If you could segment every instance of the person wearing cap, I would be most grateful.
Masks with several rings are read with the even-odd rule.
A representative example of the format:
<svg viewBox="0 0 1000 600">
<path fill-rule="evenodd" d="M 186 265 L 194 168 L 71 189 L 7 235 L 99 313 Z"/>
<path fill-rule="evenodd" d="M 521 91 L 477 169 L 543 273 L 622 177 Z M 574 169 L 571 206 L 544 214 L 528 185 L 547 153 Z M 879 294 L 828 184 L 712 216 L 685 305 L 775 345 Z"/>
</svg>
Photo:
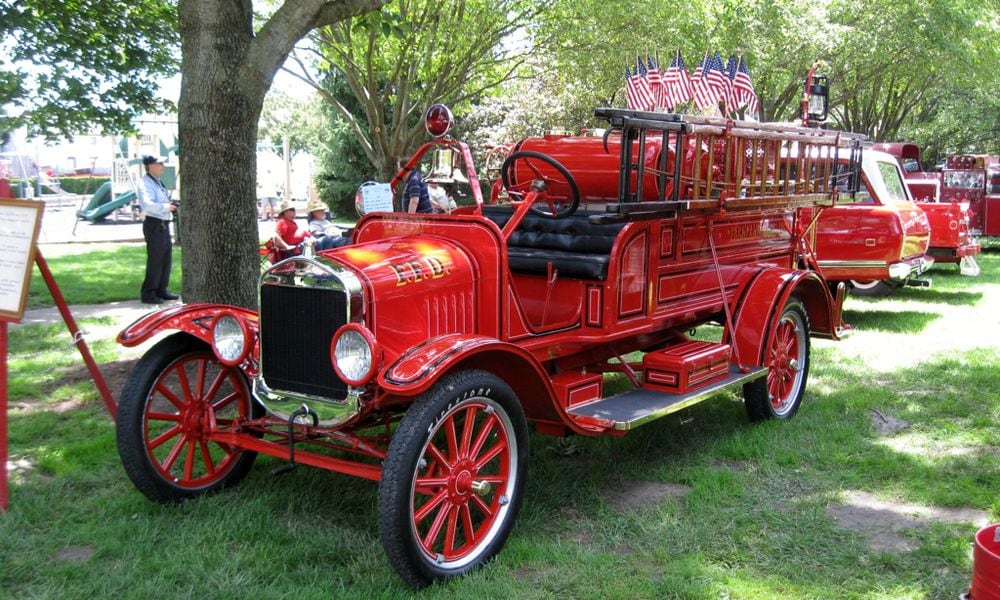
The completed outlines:
<svg viewBox="0 0 1000 600">
<path fill-rule="evenodd" d="M 313 198 L 307 204 L 307 211 L 309 215 L 308 224 L 309 232 L 316 241 L 316 250 L 324 250 L 345 246 L 348 242 L 341 230 L 326 219 L 327 207 L 319 198 Z"/>
<path fill-rule="evenodd" d="M 145 156 L 142 161 L 146 172 L 138 187 L 138 200 L 144 214 L 143 233 L 146 243 L 147 255 L 145 276 L 141 290 L 141 302 L 148 304 L 161 304 L 166 300 L 175 300 L 179 297 L 168 290 L 172 258 L 172 245 L 169 225 L 177 206 L 171 202 L 170 193 L 165 187 L 160 179 L 164 171 L 166 159 L 161 157 Z"/>
</svg>

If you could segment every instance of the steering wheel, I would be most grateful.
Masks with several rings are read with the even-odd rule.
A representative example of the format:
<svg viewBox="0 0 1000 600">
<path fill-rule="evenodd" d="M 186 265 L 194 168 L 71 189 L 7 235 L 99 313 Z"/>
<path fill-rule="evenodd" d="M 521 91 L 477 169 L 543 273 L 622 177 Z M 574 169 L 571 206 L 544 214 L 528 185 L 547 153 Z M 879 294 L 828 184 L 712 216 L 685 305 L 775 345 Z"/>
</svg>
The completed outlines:
<svg viewBox="0 0 1000 600">
<path fill-rule="evenodd" d="M 508 193 L 514 200 L 522 200 L 534 186 L 536 190 L 540 187 L 546 190 L 545 201 L 532 204 L 530 210 L 540 216 L 552 218 L 563 218 L 572 215 L 579 206 L 580 196 L 577 184 L 567 169 L 556 160 L 544 154 L 532 151 L 517 151 L 508 156 L 501 167 L 501 178 Z M 527 169 L 534 176 L 530 179 L 512 185 L 514 165 L 520 160 L 519 170 Z M 541 187 L 535 182 L 542 182 Z"/>
</svg>

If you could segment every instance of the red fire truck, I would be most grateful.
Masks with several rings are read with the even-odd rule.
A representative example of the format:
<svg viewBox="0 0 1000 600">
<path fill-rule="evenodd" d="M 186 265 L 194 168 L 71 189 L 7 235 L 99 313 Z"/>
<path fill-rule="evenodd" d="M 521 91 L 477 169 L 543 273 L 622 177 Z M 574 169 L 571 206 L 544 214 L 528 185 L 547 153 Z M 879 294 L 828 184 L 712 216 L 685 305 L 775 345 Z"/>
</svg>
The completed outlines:
<svg viewBox="0 0 1000 600">
<path fill-rule="evenodd" d="M 427 113 L 428 131 L 437 138 L 423 146 L 393 182 L 397 185 L 429 149 L 446 148 L 462 157 L 476 203 L 448 215 L 373 213 L 361 218 L 347 247 L 285 259 L 263 271 L 259 286 L 259 313 L 233 306 L 188 304 L 149 314 L 120 332 L 119 342 L 131 347 L 169 331 L 137 364 L 121 394 L 116 437 L 125 471 L 140 491 L 154 501 L 173 502 L 220 490 L 244 478 L 259 453 L 281 458 L 280 473 L 301 464 L 378 481 L 378 532 L 390 564 L 406 582 L 417 587 L 466 572 L 494 556 L 505 543 L 525 495 L 530 424 L 546 435 L 617 436 L 730 389 L 741 389 L 749 419 L 790 419 L 801 406 L 810 365 L 810 337 L 838 339 L 847 332 L 840 316 L 845 285 L 830 286 L 815 268 L 802 207 L 818 211 L 841 200 L 853 201 L 856 189 L 836 185 L 838 173 L 858 181 L 862 136 L 810 128 L 726 121 L 615 109 L 595 111 L 610 127 L 603 139 L 562 138 L 558 147 L 527 140 L 506 157 L 500 172 L 508 205 L 484 206 L 468 145 L 448 137 L 451 113 L 440 104 Z M 691 338 L 691 329 L 708 323 L 722 326 L 719 342 Z M 842 148 L 853 157 L 845 168 L 838 163 Z"/>
<path fill-rule="evenodd" d="M 962 274 L 972 276 L 978 275 L 979 269 L 974 257 L 980 252 L 980 245 L 976 242 L 973 223 L 977 210 L 972 207 L 971 197 L 982 203 L 985 195 L 959 187 L 968 182 L 979 183 L 979 192 L 985 192 L 985 172 L 969 179 L 964 176 L 965 170 L 957 171 L 951 168 L 949 172 L 962 172 L 961 176 L 948 175 L 949 185 L 946 192 L 942 184 L 945 178 L 942 173 L 923 170 L 919 146 L 909 143 L 882 143 L 874 146 L 895 158 L 903 170 L 907 187 L 917 204 L 927 215 L 930 224 L 931 236 L 928 254 L 938 263 L 958 263 Z M 998 231 L 1000 231 L 1000 205 L 998 205 Z M 958 156 L 953 164 L 965 164 Z"/>
<path fill-rule="evenodd" d="M 951 155 L 946 160 L 945 167 L 942 173 L 941 200 L 947 202 L 968 203 L 971 220 L 971 232 L 975 235 L 994 237 L 1000 235 L 1000 156 L 978 155 Z"/>
</svg>

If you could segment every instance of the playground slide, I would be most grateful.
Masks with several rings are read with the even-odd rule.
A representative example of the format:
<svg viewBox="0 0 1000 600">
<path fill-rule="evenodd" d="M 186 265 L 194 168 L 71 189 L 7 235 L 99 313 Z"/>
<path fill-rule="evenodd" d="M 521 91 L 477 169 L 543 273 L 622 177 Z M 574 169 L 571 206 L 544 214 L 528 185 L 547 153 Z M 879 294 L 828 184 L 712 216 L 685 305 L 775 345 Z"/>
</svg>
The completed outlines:
<svg viewBox="0 0 1000 600">
<path fill-rule="evenodd" d="M 126 192 L 113 199 L 111 197 L 111 184 L 107 182 L 100 186 L 91 199 L 87 206 L 77 212 L 78 218 L 94 222 L 102 220 L 109 214 L 118 209 L 134 201 L 136 196 L 135 192 L 131 191 Z"/>
</svg>

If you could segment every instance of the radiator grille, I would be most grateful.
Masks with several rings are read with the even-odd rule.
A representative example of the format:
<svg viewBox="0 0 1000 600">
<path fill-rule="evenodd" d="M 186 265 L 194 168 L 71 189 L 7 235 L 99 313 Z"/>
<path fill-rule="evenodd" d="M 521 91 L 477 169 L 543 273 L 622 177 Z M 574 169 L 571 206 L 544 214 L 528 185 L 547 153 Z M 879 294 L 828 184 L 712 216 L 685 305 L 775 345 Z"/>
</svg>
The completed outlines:
<svg viewBox="0 0 1000 600">
<path fill-rule="evenodd" d="M 334 399 L 344 399 L 347 394 L 347 387 L 337 376 L 330 363 L 330 342 L 335 331 L 347 321 L 346 297 L 345 292 L 303 287 L 264 285 L 261 290 L 260 307 L 260 327 L 261 373 L 264 381 L 269 388 L 276 391 L 298 393 Z"/>
</svg>

